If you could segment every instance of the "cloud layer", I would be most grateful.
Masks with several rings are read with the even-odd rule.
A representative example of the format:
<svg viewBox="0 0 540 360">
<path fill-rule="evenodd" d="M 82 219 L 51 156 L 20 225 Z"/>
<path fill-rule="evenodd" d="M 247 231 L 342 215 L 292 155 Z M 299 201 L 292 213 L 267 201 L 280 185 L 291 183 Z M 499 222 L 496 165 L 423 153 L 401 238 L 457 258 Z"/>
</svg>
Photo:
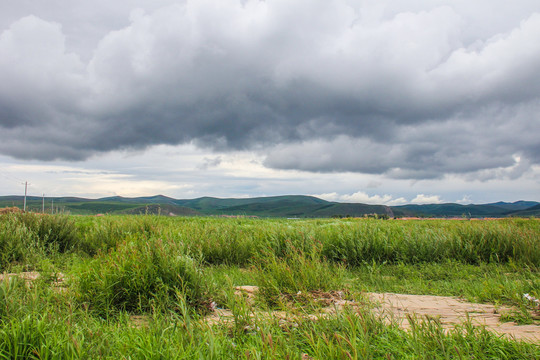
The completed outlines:
<svg viewBox="0 0 540 360">
<path fill-rule="evenodd" d="M 88 48 L 83 48 L 84 36 L 73 31 L 74 24 L 49 20 L 45 15 L 29 15 L 14 20 L 0 32 L 0 153 L 22 159 L 57 160 L 83 160 L 94 154 L 120 149 L 143 149 L 151 145 L 192 143 L 219 152 L 246 150 L 263 154 L 266 167 L 321 172 L 353 172 L 385 175 L 397 179 L 432 179 L 455 173 L 486 178 L 517 177 L 540 161 L 540 143 L 538 136 L 540 105 L 540 7 L 533 2 L 479 2 L 472 5 L 462 1 L 408 2 L 392 6 L 374 2 L 335 0 L 314 1 L 192 0 L 176 3 L 162 2 L 158 8 L 143 6 L 126 13 L 123 26 L 114 20 L 88 35 Z M 94 44 L 89 38 L 104 33 Z M 205 166 L 219 163 L 216 157 Z M 79 36 L 78 46 L 69 45 Z"/>
</svg>

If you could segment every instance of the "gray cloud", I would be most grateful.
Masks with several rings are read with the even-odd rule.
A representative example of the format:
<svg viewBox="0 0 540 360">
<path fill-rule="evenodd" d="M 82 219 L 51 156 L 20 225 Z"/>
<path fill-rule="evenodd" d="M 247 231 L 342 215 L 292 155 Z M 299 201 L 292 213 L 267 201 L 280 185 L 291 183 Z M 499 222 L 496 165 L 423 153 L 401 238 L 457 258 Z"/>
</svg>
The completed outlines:
<svg viewBox="0 0 540 360">
<path fill-rule="evenodd" d="M 222 159 L 219 155 L 218 157 L 212 158 L 205 157 L 203 160 L 203 162 L 198 168 L 202 170 L 207 170 L 210 168 L 216 167 L 220 165 L 222 163 Z"/>
<path fill-rule="evenodd" d="M 530 168 L 538 145 L 535 128 L 538 124 L 531 115 L 540 110 L 540 103 L 536 102 L 514 107 L 510 110 L 494 106 L 483 110 L 473 116 L 426 122 L 420 124 L 401 126 L 382 142 L 372 138 L 357 138 L 345 135 L 330 139 L 321 139 L 292 144 L 276 146 L 268 152 L 265 163 L 269 167 L 320 172 L 339 172 L 348 171 L 375 174 L 384 174 L 395 179 L 422 179 L 441 178 L 447 174 L 466 174 L 471 179 L 476 177 L 483 180 L 501 177 L 517 178 Z"/>
<path fill-rule="evenodd" d="M 111 17 L 84 31 L 91 22 L 90 17 L 69 19 L 69 14 L 85 9 L 82 1 L 63 11 L 44 10 L 28 17 L 22 4 L 0 35 L 0 153 L 20 158 L 47 160 L 60 159 L 77 160 L 116 149 L 139 149 L 158 144 L 192 143 L 218 151 L 253 150 L 266 155 L 266 167 L 324 172 L 346 171 L 388 175 L 397 178 L 437 178 L 449 173 L 476 173 L 480 171 L 502 177 L 496 169 L 514 166 L 518 155 L 525 164 L 540 164 L 540 145 L 535 135 L 540 107 L 540 7 L 532 1 L 489 3 L 490 13 L 465 2 L 404 2 L 399 5 L 368 5 L 353 1 L 227 1 L 189 1 L 180 3 L 135 1 L 103 7 Z M 127 15 L 134 3 L 141 8 Z"/>
</svg>

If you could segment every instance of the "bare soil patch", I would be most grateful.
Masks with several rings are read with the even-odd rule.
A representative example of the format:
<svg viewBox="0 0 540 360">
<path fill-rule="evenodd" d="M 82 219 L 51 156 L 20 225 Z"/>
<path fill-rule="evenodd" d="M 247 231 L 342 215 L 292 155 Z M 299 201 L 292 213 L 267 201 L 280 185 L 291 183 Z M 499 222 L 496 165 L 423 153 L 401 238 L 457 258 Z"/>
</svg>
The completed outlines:
<svg viewBox="0 0 540 360">
<path fill-rule="evenodd" d="M 15 213 L 20 213 L 24 212 L 20 209 L 16 207 L 7 207 L 5 208 L 0 208 L 0 215 L 4 214 Z"/>
<path fill-rule="evenodd" d="M 488 304 L 481 304 L 466 302 L 454 297 L 423 295 L 412 295 L 388 293 L 367 293 L 369 299 L 375 303 L 375 311 L 386 314 L 399 321 L 402 327 L 406 329 L 410 328 L 408 316 L 415 316 L 419 319 L 429 317 L 438 319 L 445 328 L 449 328 L 470 319 L 474 325 L 484 326 L 489 330 L 514 339 L 531 341 L 536 343 L 540 342 L 540 325 L 518 325 L 513 322 L 500 322 L 502 314 L 511 312 L 515 309 L 507 307 L 498 307 Z"/>
<path fill-rule="evenodd" d="M 322 303 L 323 307 L 318 314 L 309 314 L 305 317 L 315 320 L 333 314 L 347 306 L 352 308 L 369 307 L 388 321 L 397 321 L 403 329 L 410 329 L 409 317 L 413 317 L 422 322 L 428 318 L 437 319 L 445 329 L 449 329 L 470 319 L 473 325 L 481 326 L 502 336 L 517 340 L 540 343 L 540 325 L 518 325 L 513 322 L 501 322 L 502 314 L 514 311 L 509 307 L 501 307 L 488 304 L 480 304 L 467 302 L 454 297 L 423 295 L 414 295 L 387 293 L 367 293 L 367 303 L 362 303 L 344 300 L 341 292 L 324 293 L 320 292 L 315 292 L 311 294 L 314 300 Z M 206 318 L 207 323 L 214 324 L 232 321 L 233 315 L 229 309 L 217 309 Z M 261 312 L 250 314 L 259 317 L 274 317 L 285 324 L 293 316 L 284 311 Z M 256 286 L 240 286 L 235 288 L 235 294 L 245 296 L 248 302 L 252 301 L 258 289 Z"/>
<path fill-rule="evenodd" d="M 0 281 L 4 281 L 16 277 L 20 278 L 24 280 L 27 286 L 31 286 L 31 283 L 35 281 L 41 277 L 41 273 L 33 271 L 32 272 L 6 273 L 0 274 Z M 59 291 L 66 291 L 65 282 L 65 278 L 64 274 L 60 273 L 55 273 L 57 274 L 53 274 L 53 278 L 51 278 L 52 283 L 55 289 Z"/>
<path fill-rule="evenodd" d="M 411 325 L 409 319 L 410 315 L 421 321 L 427 318 L 438 319 L 444 328 L 449 329 L 470 319 L 474 325 L 483 326 L 487 329 L 503 336 L 518 340 L 540 343 L 540 326 L 535 324 L 529 325 L 519 325 L 513 322 L 501 322 L 501 315 L 515 310 L 509 307 L 496 306 L 489 304 L 470 303 L 454 297 L 423 295 L 415 295 L 388 293 L 366 293 L 369 303 L 361 303 L 343 299 L 343 292 L 339 291 L 332 292 L 313 292 L 309 294 L 296 294 L 300 296 L 311 296 L 314 301 L 321 303 L 322 307 L 319 313 L 303 315 L 308 318 L 314 320 L 333 314 L 347 306 L 352 308 L 369 307 L 378 314 L 389 321 L 396 320 L 403 329 L 410 329 Z M 233 313 L 227 309 L 216 309 L 204 320 L 209 324 L 225 323 L 233 321 Z M 276 318 L 286 326 L 290 325 L 289 320 L 295 317 L 285 311 L 260 311 L 249 315 L 261 318 Z M 29 285 L 41 276 L 38 272 L 0 273 L 0 281 L 4 281 L 14 277 L 22 278 Z M 245 297 L 247 302 L 252 304 L 258 290 L 258 286 L 239 286 L 235 288 L 235 295 Z M 58 273 L 51 283 L 59 291 L 65 291 L 64 274 Z M 139 327 L 147 325 L 148 319 L 143 316 L 133 316 L 134 326 Z"/>
</svg>

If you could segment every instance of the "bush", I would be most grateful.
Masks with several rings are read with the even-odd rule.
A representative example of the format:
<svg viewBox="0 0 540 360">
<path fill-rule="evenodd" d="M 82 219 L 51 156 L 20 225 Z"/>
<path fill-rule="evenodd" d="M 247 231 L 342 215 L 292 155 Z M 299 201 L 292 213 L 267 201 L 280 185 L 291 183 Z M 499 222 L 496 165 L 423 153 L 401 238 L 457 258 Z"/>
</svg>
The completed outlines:
<svg viewBox="0 0 540 360">
<path fill-rule="evenodd" d="M 320 259 L 319 252 L 314 248 L 311 252 L 307 253 L 299 250 L 292 251 L 283 258 L 279 258 L 272 254 L 267 256 L 267 258 L 262 260 L 262 265 L 259 269 L 258 281 L 259 293 L 266 302 L 270 304 L 276 304 L 282 294 L 287 295 L 294 295 L 300 293 L 307 293 L 313 291 L 323 291 L 338 290 L 343 286 L 344 272 L 343 268 Z"/>
<path fill-rule="evenodd" d="M 175 308 L 180 300 L 179 295 L 192 309 L 202 309 L 208 302 L 207 295 L 208 291 L 206 283 L 197 261 L 186 255 L 173 243 L 164 243 L 160 240 L 152 239 L 147 242 L 140 241 L 136 242 L 132 241 L 123 243 L 108 253 L 102 253 L 77 271 L 77 290 L 80 301 L 87 304 L 100 315 L 106 315 L 112 311 L 125 311 L 139 313 L 148 311 L 156 307 L 165 308 Z"/>
<path fill-rule="evenodd" d="M 73 220 L 68 215 L 51 215 L 27 213 L 13 213 L 4 215 L 0 217 L 2 223 L 15 230 L 12 237 L 23 243 L 33 243 L 46 249 L 51 252 L 57 251 L 62 253 L 72 249 L 77 246 L 78 240 L 77 229 Z"/>
<path fill-rule="evenodd" d="M 66 252 L 76 247 L 78 243 L 78 239 L 76 227 L 73 221 L 68 216 L 58 215 L 54 216 L 28 213 L 10 213 L 0 215 L 0 269 L 3 271 L 15 264 L 22 264 L 28 267 L 33 267 L 38 262 L 39 258 L 47 254 L 62 253 Z"/>
<path fill-rule="evenodd" d="M 149 216 L 115 216 L 89 217 L 79 218 L 77 224 L 78 232 L 80 240 L 78 247 L 81 251 L 91 256 L 95 256 L 98 252 L 116 248 L 117 245 L 128 239 L 139 239 L 145 241 L 153 237 L 162 237 L 162 220 L 157 216 L 147 215 Z"/>
<path fill-rule="evenodd" d="M 477 221 L 446 221 L 440 220 L 401 222 L 382 222 L 369 220 L 359 222 L 355 226 L 345 225 L 318 233 L 324 246 L 322 254 L 332 261 L 345 263 L 349 266 L 358 266 L 366 262 L 410 263 L 443 262 L 447 260 L 454 260 L 468 264 L 491 263 L 504 263 L 512 261 L 536 267 L 540 266 L 540 240 L 537 220 L 523 221 L 505 220 L 489 222 Z"/>
<path fill-rule="evenodd" d="M 0 215 L 0 271 L 6 271 L 13 263 L 24 263 L 30 261 L 39 251 L 37 244 L 37 235 L 23 224 L 19 220 L 18 216 L 15 214 L 8 214 L 4 215 Z"/>
</svg>

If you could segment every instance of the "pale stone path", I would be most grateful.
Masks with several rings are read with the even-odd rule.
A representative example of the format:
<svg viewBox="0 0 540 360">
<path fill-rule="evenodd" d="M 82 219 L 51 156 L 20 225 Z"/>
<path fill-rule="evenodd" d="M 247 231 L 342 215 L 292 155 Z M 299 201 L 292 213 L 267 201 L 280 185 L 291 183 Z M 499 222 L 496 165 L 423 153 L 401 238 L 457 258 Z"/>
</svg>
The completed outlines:
<svg viewBox="0 0 540 360">
<path fill-rule="evenodd" d="M 540 325 L 518 325 L 513 322 L 500 322 L 501 314 L 513 311 L 507 307 L 495 307 L 495 305 L 470 303 L 453 297 L 422 295 L 411 295 L 388 293 L 367 293 L 369 299 L 374 302 L 376 311 L 394 316 L 396 320 L 400 321 L 402 327 L 406 329 L 410 327 L 407 315 L 415 315 L 419 318 L 427 316 L 439 319 L 442 325 L 447 328 L 457 324 L 461 324 L 469 318 L 473 324 L 484 326 L 489 330 L 517 340 L 526 340 L 540 344 Z"/>
<path fill-rule="evenodd" d="M 469 319 L 476 325 L 483 326 L 487 329 L 509 338 L 517 340 L 522 340 L 535 343 L 540 343 L 540 325 L 518 325 L 513 322 L 502 323 L 500 319 L 502 314 L 513 311 L 510 307 L 498 307 L 488 304 L 480 304 L 467 302 L 454 297 L 423 295 L 414 295 L 387 293 L 366 293 L 367 297 L 372 304 L 374 311 L 389 320 L 397 320 L 402 328 L 409 329 L 408 315 L 415 316 L 420 322 L 427 317 L 439 319 L 444 328 L 448 329 Z M 334 313 L 345 306 L 353 307 L 367 306 L 362 304 L 337 298 L 334 298 L 329 306 L 323 309 L 323 315 L 308 315 L 308 317 L 315 319 Z M 226 322 L 231 321 L 232 313 L 225 309 L 218 309 L 206 319 L 209 323 Z M 240 286 L 235 288 L 237 294 L 243 294 L 250 301 L 258 290 L 257 286 Z M 257 316 L 267 317 L 272 316 L 279 319 L 288 319 L 290 315 L 282 311 L 257 313 Z"/>
<path fill-rule="evenodd" d="M 423 295 L 413 295 L 389 293 L 366 293 L 367 297 L 373 304 L 373 311 L 389 319 L 397 320 L 404 329 L 410 329 L 408 315 L 416 316 L 420 320 L 427 317 L 437 318 L 446 329 L 470 319 L 476 325 L 484 326 L 489 330 L 513 339 L 540 343 L 540 325 L 518 325 L 513 322 L 502 323 L 500 319 L 502 314 L 512 312 L 513 308 L 505 307 L 498 307 L 488 304 L 481 304 L 466 302 L 454 297 Z M 307 317 L 315 319 L 335 312 L 346 306 L 359 308 L 367 305 L 341 299 L 339 295 L 335 295 L 322 299 L 328 306 L 319 315 L 313 314 Z M 232 312 L 225 309 L 217 309 L 205 319 L 208 323 L 227 322 L 232 320 Z M 22 277 L 28 284 L 40 277 L 38 272 L 24 272 L 16 274 L 0 274 L 0 282 L 12 277 Z M 239 286 L 235 288 L 235 294 L 245 296 L 248 302 L 252 302 L 255 294 L 259 289 L 255 286 Z M 259 312 L 257 316 L 285 319 L 290 318 L 290 314 L 283 311 Z M 53 284 L 59 291 L 66 291 L 63 286 L 64 274 L 58 273 Z"/>
</svg>

